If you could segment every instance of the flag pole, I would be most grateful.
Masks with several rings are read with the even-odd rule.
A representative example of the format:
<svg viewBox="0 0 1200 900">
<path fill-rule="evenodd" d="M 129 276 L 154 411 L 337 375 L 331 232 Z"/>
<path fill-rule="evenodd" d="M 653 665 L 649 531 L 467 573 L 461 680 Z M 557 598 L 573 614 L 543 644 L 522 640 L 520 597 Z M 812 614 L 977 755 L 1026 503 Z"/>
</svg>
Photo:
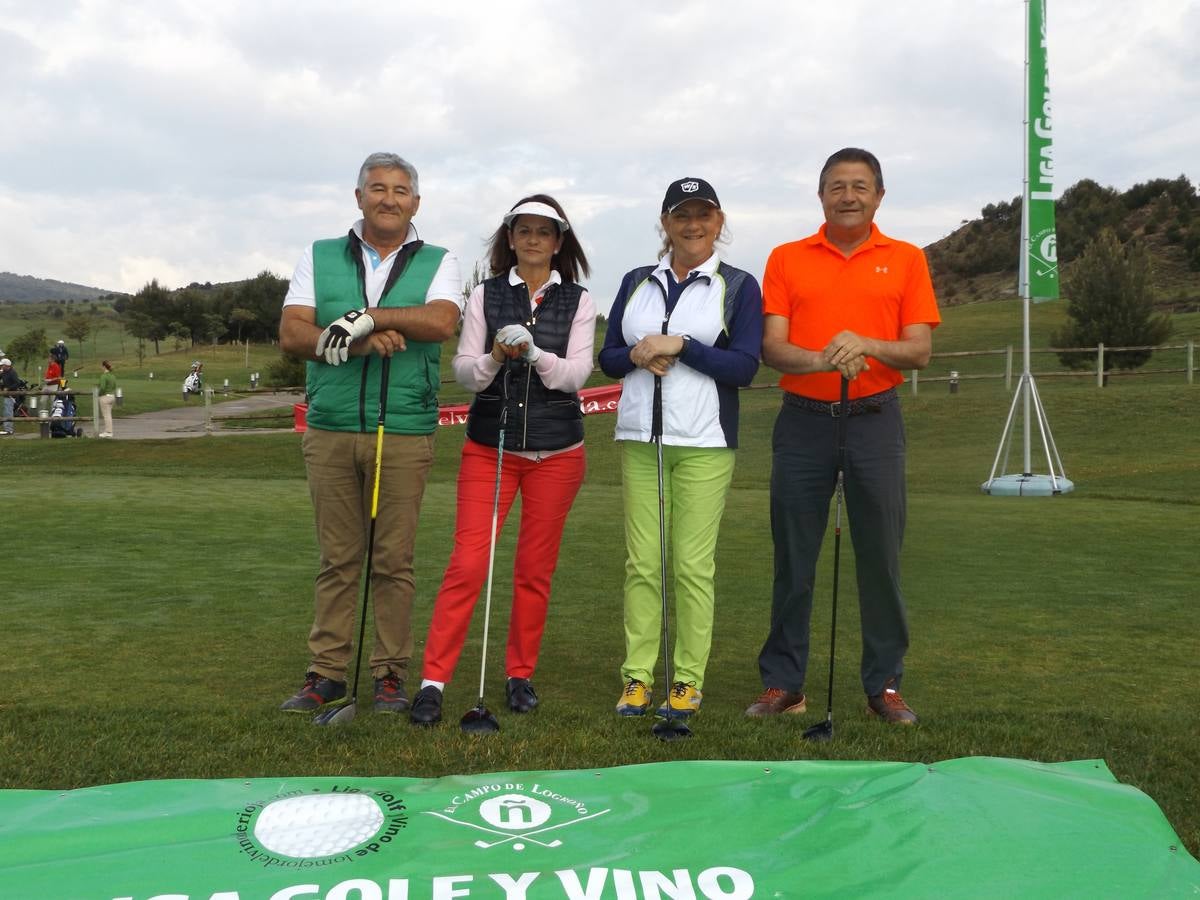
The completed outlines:
<svg viewBox="0 0 1200 900">
<path fill-rule="evenodd" d="M 1030 304 L 1035 294 L 1033 283 L 1036 274 L 1038 298 L 1053 299 L 1058 298 L 1058 272 L 1053 200 L 1053 155 L 1049 93 L 1047 81 L 1045 14 L 1047 0 L 1025 0 L 1024 120 L 1022 138 L 1023 184 L 1018 286 L 1022 304 L 1023 369 L 987 481 L 980 488 L 989 495 L 1046 496 L 1070 492 L 1074 486 L 1066 476 L 1031 371 Z M 1017 408 L 1022 408 L 1022 473 L 997 476 L 1002 456 L 1006 467 Z M 1032 459 L 1032 422 L 1036 416 L 1049 475 L 1034 475 Z M 1035 234 L 1033 203 L 1038 203 L 1037 230 Z M 1038 4 L 1035 22 L 1031 2 Z M 1036 177 L 1038 190 L 1032 189 Z"/>
<path fill-rule="evenodd" d="M 1028 251 L 1030 235 L 1030 176 L 1031 156 L 1028 145 L 1028 137 L 1031 125 L 1030 60 L 1031 33 L 1030 28 L 1030 0 L 1025 0 L 1025 59 L 1023 76 L 1024 92 L 1023 147 L 1022 228 L 1020 248 L 1020 266 L 1023 278 L 1021 288 L 1023 315 L 1023 373 L 1020 386 L 1023 397 L 1023 473 L 1027 476 L 1032 475 L 1031 448 L 1031 409 L 1029 384 L 1032 380 L 1030 324 L 1030 306 L 1031 300 Z"/>
</svg>

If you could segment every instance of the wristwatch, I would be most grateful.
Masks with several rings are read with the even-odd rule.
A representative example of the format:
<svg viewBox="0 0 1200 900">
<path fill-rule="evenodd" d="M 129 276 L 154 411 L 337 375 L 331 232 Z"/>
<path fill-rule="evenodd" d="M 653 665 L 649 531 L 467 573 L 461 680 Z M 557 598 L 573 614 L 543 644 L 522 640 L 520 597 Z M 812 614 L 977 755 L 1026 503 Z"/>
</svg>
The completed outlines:
<svg viewBox="0 0 1200 900">
<path fill-rule="evenodd" d="M 690 335 L 686 334 L 681 335 L 682 341 L 681 347 L 679 353 L 677 354 L 677 358 L 681 358 L 687 350 L 692 339 Z"/>
</svg>

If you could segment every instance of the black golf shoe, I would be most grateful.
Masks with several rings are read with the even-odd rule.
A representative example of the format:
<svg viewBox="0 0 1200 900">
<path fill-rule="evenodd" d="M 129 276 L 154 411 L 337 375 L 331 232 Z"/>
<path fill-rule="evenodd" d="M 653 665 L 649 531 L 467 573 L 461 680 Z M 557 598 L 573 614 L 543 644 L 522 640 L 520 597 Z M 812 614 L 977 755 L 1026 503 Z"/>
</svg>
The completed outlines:
<svg viewBox="0 0 1200 900">
<path fill-rule="evenodd" d="M 506 683 L 506 695 L 508 707 L 514 712 L 525 713 L 532 711 L 538 704 L 538 698 L 529 679 L 514 677 L 509 677 Z"/>
<path fill-rule="evenodd" d="M 422 726 L 431 726 L 441 721 L 442 715 L 443 692 L 435 686 L 430 685 L 422 688 L 418 691 L 413 699 L 409 712 L 411 724 Z"/>
<path fill-rule="evenodd" d="M 306 674 L 304 683 L 298 691 L 281 705 L 280 710 L 295 712 L 310 712 L 328 704 L 338 704 L 346 699 L 346 683 L 327 678 L 309 670 Z"/>
<path fill-rule="evenodd" d="M 374 680 L 374 712 L 401 712 L 409 708 L 409 700 L 405 689 L 403 680 L 395 673 L 389 672 L 386 676 Z"/>
</svg>

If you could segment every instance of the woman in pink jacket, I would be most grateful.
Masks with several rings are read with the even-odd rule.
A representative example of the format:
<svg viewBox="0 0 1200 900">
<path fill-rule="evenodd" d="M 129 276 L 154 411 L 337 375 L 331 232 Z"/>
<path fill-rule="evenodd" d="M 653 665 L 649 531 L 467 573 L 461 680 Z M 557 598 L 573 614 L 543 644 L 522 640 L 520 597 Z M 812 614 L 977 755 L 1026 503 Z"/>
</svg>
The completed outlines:
<svg viewBox="0 0 1200 900">
<path fill-rule="evenodd" d="M 563 209 L 553 198 L 540 194 L 523 198 L 506 215 L 490 241 L 490 278 L 476 286 L 468 300 L 453 369 L 459 384 L 476 395 L 471 405 L 459 476 L 455 544 L 435 605 L 423 661 L 422 682 L 409 711 L 413 724 L 432 725 L 441 720 L 444 687 L 452 679 L 479 592 L 487 576 L 497 473 L 497 446 L 503 433 L 503 466 L 499 480 L 498 531 L 519 490 L 523 500 L 514 566 L 512 608 L 506 655 L 506 698 L 509 709 L 525 714 L 539 703 L 531 681 L 536 666 L 564 524 L 584 476 L 583 423 L 578 394 L 593 369 L 595 310 L 589 294 L 576 280 L 590 273 L 586 257 Z"/>
</svg>

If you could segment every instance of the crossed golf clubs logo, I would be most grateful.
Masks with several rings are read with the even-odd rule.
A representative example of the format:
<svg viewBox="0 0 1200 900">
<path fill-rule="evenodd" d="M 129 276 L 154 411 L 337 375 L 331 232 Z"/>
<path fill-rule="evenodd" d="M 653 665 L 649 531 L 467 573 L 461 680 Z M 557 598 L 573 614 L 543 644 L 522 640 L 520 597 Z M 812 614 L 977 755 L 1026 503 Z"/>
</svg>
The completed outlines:
<svg viewBox="0 0 1200 900">
<path fill-rule="evenodd" d="M 1030 257 L 1040 266 L 1046 267 L 1037 269 L 1037 277 L 1048 275 L 1056 278 L 1058 269 L 1057 258 L 1056 235 L 1053 231 L 1048 234 L 1040 234 L 1032 240 L 1038 243 L 1038 251 L 1030 250 Z"/>
<path fill-rule="evenodd" d="M 494 835 L 501 839 L 489 841 L 481 839 L 475 841 L 476 847 L 488 849 L 511 842 L 515 851 L 524 850 L 525 842 L 546 848 L 561 847 L 562 841 L 556 838 L 546 841 L 540 840 L 533 836 L 559 830 L 607 814 L 608 809 L 553 825 L 546 825 L 553 811 L 549 805 L 537 799 L 518 794 L 507 794 L 491 798 L 480 804 L 479 813 L 492 827 L 454 818 L 439 812 L 429 811 L 430 814 L 449 822 Z"/>
</svg>

